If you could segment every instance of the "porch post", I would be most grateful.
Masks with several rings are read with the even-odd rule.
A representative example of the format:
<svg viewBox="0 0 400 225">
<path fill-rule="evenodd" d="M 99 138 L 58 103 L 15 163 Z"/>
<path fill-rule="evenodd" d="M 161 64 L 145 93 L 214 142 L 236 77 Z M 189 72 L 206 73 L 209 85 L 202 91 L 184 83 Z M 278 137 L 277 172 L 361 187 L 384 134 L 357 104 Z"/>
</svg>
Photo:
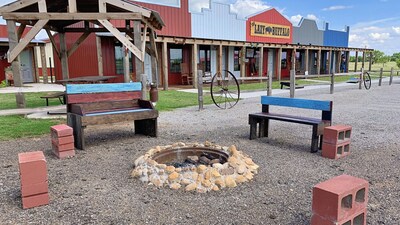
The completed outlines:
<svg viewBox="0 0 400 225">
<path fill-rule="evenodd" d="M 305 74 L 309 74 L 309 50 L 308 47 L 305 51 Z"/>
<path fill-rule="evenodd" d="M 69 70 L 68 61 L 67 46 L 66 42 L 65 33 L 59 33 L 60 43 L 60 48 L 61 62 L 62 78 L 64 79 L 68 79 L 69 77 Z"/>
<path fill-rule="evenodd" d="M 40 51 L 41 59 L 42 69 L 43 83 L 46 84 L 48 83 L 48 77 L 47 68 L 46 57 L 45 46 L 41 45 L 43 46 L 40 46 Z M 38 75 L 39 77 L 39 74 Z"/>
<path fill-rule="evenodd" d="M 355 63 L 354 72 L 357 72 L 357 68 L 358 58 L 358 51 L 356 51 L 355 54 Z"/>
<path fill-rule="evenodd" d="M 321 67 L 321 48 L 318 49 L 317 64 L 317 75 L 320 75 Z"/>
<path fill-rule="evenodd" d="M 167 47 L 167 43 L 168 42 L 164 41 L 162 47 L 162 69 L 164 78 L 163 81 L 163 88 L 164 90 L 168 90 L 168 62 Z"/>
<path fill-rule="evenodd" d="M 197 66 L 198 58 L 198 44 L 196 43 L 194 43 L 192 47 L 192 66 L 193 84 L 194 88 L 198 88 L 198 82 L 197 82 L 199 78 L 198 77 L 198 70 Z"/>
<path fill-rule="evenodd" d="M 281 64 L 282 58 L 282 48 L 280 48 L 278 49 L 277 60 L 277 77 L 279 81 L 281 81 L 281 77 L 282 63 Z"/>
<path fill-rule="evenodd" d="M 101 38 L 98 36 L 96 36 L 96 43 L 97 53 L 98 69 L 99 76 L 103 76 L 104 75 L 103 66 L 103 60 L 101 44 Z"/>
<path fill-rule="evenodd" d="M 141 49 L 142 44 L 141 35 L 141 21 L 135 21 L 137 20 L 133 21 L 133 25 L 134 41 L 134 45 L 140 49 Z M 143 57 L 143 62 L 140 60 L 136 57 L 135 58 L 135 70 L 136 80 L 139 81 L 140 81 L 141 77 L 141 73 L 142 75 L 144 72 L 144 67 L 143 63 L 144 63 L 144 59 Z M 145 30 L 144 32 L 146 32 Z M 145 39 L 144 41 L 146 41 Z M 144 52 L 144 49 L 143 50 Z"/>
<path fill-rule="evenodd" d="M 331 74 L 332 61 L 332 57 L 333 51 L 331 50 L 329 50 L 328 66 L 328 74 Z"/>
<path fill-rule="evenodd" d="M 264 70 L 263 66 L 264 62 L 264 47 L 260 47 L 260 51 L 259 64 L 259 69 L 258 76 L 261 77 L 263 76 L 263 70 Z M 262 80 L 259 81 L 262 82 Z"/>
</svg>

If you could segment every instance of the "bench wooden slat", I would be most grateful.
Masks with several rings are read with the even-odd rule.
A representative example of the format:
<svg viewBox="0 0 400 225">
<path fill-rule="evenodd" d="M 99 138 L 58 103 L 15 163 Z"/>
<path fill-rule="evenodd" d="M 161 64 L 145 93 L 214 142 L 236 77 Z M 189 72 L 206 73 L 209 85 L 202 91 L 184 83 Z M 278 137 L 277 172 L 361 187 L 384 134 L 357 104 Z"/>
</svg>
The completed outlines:
<svg viewBox="0 0 400 225">
<path fill-rule="evenodd" d="M 67 84 L 66 87 L 66 91 L 68 95 L 74 94 L 95 93 L 119 92 L 121 92 L 141 91 L 142 86 L 140 82 L 135 82 L 131 83 L 121 83 L 115 84 L 117 83 L 97 84 Z"/>
<path fill-rule="evenodd" d="M 92 125 L 105 124 L 123 122 L 127 121 L 151 119 L 156 119 L 158 116 L 158 111 L 154 110 L 147 110 L 145 111 L 141 111 L 131 112 L 116 114 L 101 115 L 93 116 L 85 116 L 81 117 L 82 122 L 82 126 Z"/>
<path fill-rule="evenodd" d="M 308 99 L 288 98 L 280 97 L 262 96 L 261 99 L 261 104 L 266 105 L 284 106 L 288 107 L 292 107 L 308 109 L 331 111 L 332 107 L 331 103 L 330 101 L 312 100 Z"/>
<path fill-rule="evenodd" d="M 262 118 L 266 118 L 283 121 L 292 122 L 296 123 L 312 125 L 316 124 L 317 125 L 324 121 L 323 120 L 315 118 L 304 117 L 289 115 L 282 114 L 268 113 L 256 113 L 252 114 L 249 114 L 252 116 Z"/>
<path fill-rule="evenodd" d="M 93 103 L 97 102 L 114 101 L 122 101 L 126 100 L 139 99 L 141 96 L 141 92 L 137 91 L 133 91 L 131 92 L 120 92 L 100 93 L 94 93 L 80 94 L 76 94 L 70 95 L 68 92 L 67 99 L 67 103 L 69 104 L 82 103 Z"/>
<path fill-rule="evenodd" d="M 141 108 L 139 109 L 129 109 L 119 110 L 104 112 L 99 112 L 87 113 L 86 116 L 93 116 L 106 115 L 119 114 L 123 113 L 138 112 L 149 111 L 153 109 L 145 109 Z"/>
</svg>

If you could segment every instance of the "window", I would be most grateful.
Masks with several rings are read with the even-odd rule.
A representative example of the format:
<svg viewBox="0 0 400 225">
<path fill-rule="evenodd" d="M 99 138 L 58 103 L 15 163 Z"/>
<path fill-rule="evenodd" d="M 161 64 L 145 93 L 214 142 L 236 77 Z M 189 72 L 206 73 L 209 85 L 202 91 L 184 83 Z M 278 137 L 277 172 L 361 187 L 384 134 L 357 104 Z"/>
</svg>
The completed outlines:
<svg viewBox="0 0 400 225">
<path fill-rule="evenodd" d="M 287 67 L 287 53 L 286 51 L 282 51 L 281 67 L 282 69 L 286 69 Z"/>
<path fill-rule="evenodd" d="M 170 72 L 173 73 L 179 73 L 181 72 L 180 65 L 183 61 L 182 53 L 182 49 L 172 49 L 171 47 L 170 52 Z"/>
<path fill-rule="evenodd" d="M 118 43 L 115 44 L 115 56 L 116 74 L 119 75 L 123 75 L 124 73 L 124 69 L 125 63 L 124 59 L 125 55 L 124 47 L 122 47 L 122 44 L 118 42 Z M 132 55 L 130 51 L 129 54 L 129 68 L 131 74 L 133 72 Z"/>
<path fill-rule="evenodd" d="M 234 51 L 234 71 L 240 71 L 240 48 L 236 48 L 235 46 Z"/>
</svg>

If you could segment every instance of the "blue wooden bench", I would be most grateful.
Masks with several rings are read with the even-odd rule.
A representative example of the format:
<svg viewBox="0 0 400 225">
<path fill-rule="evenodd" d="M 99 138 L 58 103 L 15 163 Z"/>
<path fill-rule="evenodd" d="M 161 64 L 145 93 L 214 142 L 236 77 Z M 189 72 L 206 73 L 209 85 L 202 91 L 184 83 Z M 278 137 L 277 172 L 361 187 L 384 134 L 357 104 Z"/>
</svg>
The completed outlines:
<svg viewBox="0 0 400 225">
<path fill-rule="evenodd" d="M 66 84 L 66 91 L 67 113 L 67 124 L 72 127 L 74 133 L 75 147 L 79 149 L 85 149 L 84 132 L 84 128 L 89 125 L 108 124 L 110 123 L 134 121 L 135 134 L 142 134 L 157 137 L 157 125 L 158 111 L 154 109 L 151 101 L 141 100 L 141 83 L 137 82 L 134 83 L 115 83 L 93 84 Z"/>
<path fill-rule="evenodd" d="M 330 126 L 332 122 L 332 113 L 333 101 L 326 101 L 305 99 L 289 98 L 281 97 L 261 96 L 262 112 L 258 113 L 249 114 L 250 134 L 250 140 L 257 138 L 257 125 L 258 127 L 258 137 L 268 137 L 269 120 L 275 120 L 288 122 L 308 125 L 312 125 L 311 152 L 317 152 L 321 146 L 323 131 L 326 126 Z M 316 110 L 322 110 L 322 117 L 318 118 L 304 117 L 296 115 L 278 114 L 270 112 L 270 106 L 276 106 L 307 109 Z"/>
</svg>

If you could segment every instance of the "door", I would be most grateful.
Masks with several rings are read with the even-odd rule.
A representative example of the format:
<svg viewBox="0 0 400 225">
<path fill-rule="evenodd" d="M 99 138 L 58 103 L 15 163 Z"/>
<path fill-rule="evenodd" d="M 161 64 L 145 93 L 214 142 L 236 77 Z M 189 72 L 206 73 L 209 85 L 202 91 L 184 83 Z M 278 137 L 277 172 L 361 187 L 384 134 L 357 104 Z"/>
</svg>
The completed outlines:
<svg viewBox="0 0 400 225">
<path fill-rule="evenodd" d="M 20 61 L 21 69 L 21 73 L 23 81 L 23 83 L 30 83 L 34 82 L 33 71 L 33 58 L 30 50 L 25 50 L 21 52 L 20 57 L 21 63 Z"/>
</svg>

